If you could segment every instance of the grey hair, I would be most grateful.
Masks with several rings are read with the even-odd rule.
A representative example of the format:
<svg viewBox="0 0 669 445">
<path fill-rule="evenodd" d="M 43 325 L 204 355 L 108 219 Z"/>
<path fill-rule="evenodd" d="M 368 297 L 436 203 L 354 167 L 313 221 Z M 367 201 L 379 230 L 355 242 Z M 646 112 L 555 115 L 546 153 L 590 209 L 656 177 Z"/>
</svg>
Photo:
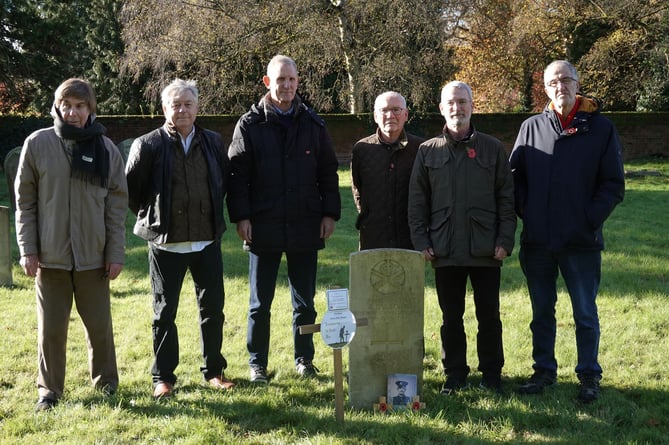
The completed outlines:
<svg viewBox="0 0 669 445">
<path fill-rule="evenodd" d="M 569 70 L 571 75 L 574 79 L 578 81 L 579 79 L 578 73 L 577 70 L 573 64 L 566 60 L 556 60 L 552 62 L 544 69 L 544 78 L 545 80 L 546 73 L 556 65 L 563 65 L 567 66 Z"/>
<path fill-rule="evenodd" d="M 164 88 L 161 94 L 162 105 L 169 105 L 171 102 L 173 97 L 177 96 L 186 91 L 188 91 L 192 93 L 195 99 L 195 103 L 198 103 L 198 91 L 195 80 L 185 80 L 177 78 Z"/>
<path fill-rule="evenodd" d="M 290 65 L 295 69 L 296 73 L 298 72 L 297 65 L 295 61 L 291 58 L 287 56 L 278 54 L 273 57 L 268 64 L 267 69 L 267 75 L 269 75 L 272 68 L 276 65 L 282 65 L 286 64 Z"/>
<path fill-rule="evenodd" d="M 471 102 L 473 102 L 473 95 L 471 87 L 466 83 L 459 81 L 452 81 L 448 83 L 442 88 L 441 95 L 443 97 L 444 92 L 446 89 L 453 88 L 464 89 L 467 93 Z"/>
<path fill-rule="evenodd" d="M 406 100 L 400 93 L 393 91 L 387 91 L 383 93 L 382 93 L 376 97 L 374 105 L 374 109 L 376 110 L 380 108 L 379 106 L 379 102 L 385 99 L 387 99 L 391 97 L 397 97 L 401 99 L 403 109 L 404 108 L 406 108 Z"/>
</svg>

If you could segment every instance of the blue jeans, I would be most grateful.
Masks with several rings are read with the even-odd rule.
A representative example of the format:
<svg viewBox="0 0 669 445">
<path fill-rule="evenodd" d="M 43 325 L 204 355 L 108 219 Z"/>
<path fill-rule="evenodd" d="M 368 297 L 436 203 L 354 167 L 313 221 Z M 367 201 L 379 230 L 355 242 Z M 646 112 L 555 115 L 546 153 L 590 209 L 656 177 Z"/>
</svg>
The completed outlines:
<svg viewBox="0 0 669 445">
<path fill-rule="evenodd" d="M 175 322 L 181 290 L 185 274 L 189 269 L 193 278 L 199 311 L 199 321 L 201 337 L 201 347 L 204 363 L 200 369 L 207 380 L 221 374 L 228 365 L 221 352 L 224 320 L 224 300 L 223 267 L 220 244 L 214 241 L 200 252 L 184 253 L 175 253 L 149 247 L 149 268 L 154 298 L 154 316 L 152 328 L 155 360 L 151 370 L 154 384 L 161 381 L 174 384 L 176 380 L 175 370 L 179 362 L 179 347 L 177 326 Z"/>
<path fill-rule="evenodd" d="M 600 335 L 600 328 L 596 301 L 601 275 L 601 251 L 573 251 L 554 253 L 545 248 L 521 246 L 519 257 L 521 266 L 526 278 L 532 306 L 533 316 L 530 326 L 533 337 L 533 351 L 534 369 L 556 372 L 558 367 L 555 355 L 556 323 L 555 310 L 557 299 L 556 283 L 559 271 L 563 278 L 571 299 L 573 316 L 575 322 L 577 350 L 577 365 L 575 370 L 578 375 L 588 375 L 601 376 L 602 370 L 598 362 L 598 354 Z"/>
<path fill-rule="evenodd" d="M 282 256 L 282 252 L 265 252 L 257 254 L 249 251 L 249 276 L 250 296 L 247 338 L 247 348 L 250 354 L 249 365 L 267 367 L 269 350 L 271 307 L 274 298 L 278 271 Z M 287 269 L 293 309 L 293 325 L 294 353 L 295 361 L 302 359 L 310 362 L 314 356 L 313 334 L 300 335 L 299 326 L 315 323 L 317 313 L 314 306 L 314 300 L 316 285 L 317 259 L 317 251 L 310 252 L 286 253 Z"/>
</svg>

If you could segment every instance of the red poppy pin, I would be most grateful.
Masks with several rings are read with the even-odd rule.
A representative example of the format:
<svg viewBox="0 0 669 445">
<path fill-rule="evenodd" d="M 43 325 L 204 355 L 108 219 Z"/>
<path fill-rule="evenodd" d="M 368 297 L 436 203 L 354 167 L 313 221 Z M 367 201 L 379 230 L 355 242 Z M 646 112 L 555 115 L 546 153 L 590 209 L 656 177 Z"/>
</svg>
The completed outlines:
<svg viewBox="0 0 669 445">
<path fill-rule="evenodd" d="M 467 154 L 469 158 L 475 158 L 476 156 L 476 150 L 473 148 L 468 148 L 467 150 Z"/>
<path fill-rule="evenodd" d="M 578 131 L 577 128 L 573 127 L 566 129 L 566 133 L 569 135 L 571 135 L 577 132 Z"/>
</svg>

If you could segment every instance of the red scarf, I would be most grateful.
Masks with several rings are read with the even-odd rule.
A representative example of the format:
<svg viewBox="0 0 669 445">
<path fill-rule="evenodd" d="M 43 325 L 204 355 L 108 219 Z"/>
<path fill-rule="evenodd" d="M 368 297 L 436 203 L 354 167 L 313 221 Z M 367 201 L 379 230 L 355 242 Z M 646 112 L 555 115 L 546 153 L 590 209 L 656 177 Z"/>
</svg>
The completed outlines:
<svg viewBox="0 0 669 445">
<path fill-rule="evenodd" d="M 551 108 L 555 111 L 559 118 L 563 129 L 568 128 L 575 116 L 580 107 L 581 102 L 581 98 L 577 97 L 574 105 L 572 109 L 566 117 L 565 117 L 555 110 L 555 107 L 553 103 L 551 103 Z"/>
</svg>

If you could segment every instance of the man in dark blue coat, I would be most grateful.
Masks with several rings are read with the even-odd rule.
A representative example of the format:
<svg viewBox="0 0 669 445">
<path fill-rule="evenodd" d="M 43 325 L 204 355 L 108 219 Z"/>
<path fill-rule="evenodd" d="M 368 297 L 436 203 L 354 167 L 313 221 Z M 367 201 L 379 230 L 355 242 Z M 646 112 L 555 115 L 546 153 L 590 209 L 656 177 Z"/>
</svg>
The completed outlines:
<svg viewBox="0 0 669 445">
<path fill-rule="evenodd" d="M 527 281 L 533 312 L 532 322 L 534 374 L 518 391 L 525 394 L 535 394 L 556 383 L 557 363 L 554 352 L 556 332 L 555 308 L 557 299 L 556 283 L 558 272 L 562 275 L 571 299 L 576 330 L 577 354 L 576 372 L 580 382 L 578 400 L 588 404 L 599 397 L 602 370 L 598 361 L 600 330 L 596 301 L 601 273 L 601 252 L 604 248 L 602 225 L 624 196 L 624 174 L 620 141 L 612 123 L 601 115 L 599 105 L 595 100 L 578 94 L 579 84 L 577 70 L 568 61 L 553 61 L 544 71 L 545 92 L 551 100 L 544 112 L 526 120 L 521 126 L 510 160 L 514 176 L 516 212 L 523 221 L 521 239 L 520 262 Z"/>
<path fill-rule="evenodd" d="M 266 384 L 270 334 L 270 311 L 275 292 L 277 274 L 283 253 L 285 253 L 293 308 L 294 357 L 297 372 L 302 376 L 314 377 L 317 370 L 313 364 L 314 348 L 312 334 L 299 335 L 299 326 L 314 323 L 316 318 L 314 303 L 318 250 L 325 247 L 325 241 L 333 233 L 341 208 L 337 172 L 338 164 L 328 132 L 322 119 L 301 101 L 296 92 L 298 81 L 297 66 L 291 58 L 277 54 L 268 64 L 267 73 L 262 79 L 269 92 L 238 121 L 229 150 L 232 174 L 228 204 L 230 219 L 237 224 L 237 232 L 249 253 L 250 304 L 248 322 L 247 347 L 250 354 L 251 382 Z"/>
</svg>

